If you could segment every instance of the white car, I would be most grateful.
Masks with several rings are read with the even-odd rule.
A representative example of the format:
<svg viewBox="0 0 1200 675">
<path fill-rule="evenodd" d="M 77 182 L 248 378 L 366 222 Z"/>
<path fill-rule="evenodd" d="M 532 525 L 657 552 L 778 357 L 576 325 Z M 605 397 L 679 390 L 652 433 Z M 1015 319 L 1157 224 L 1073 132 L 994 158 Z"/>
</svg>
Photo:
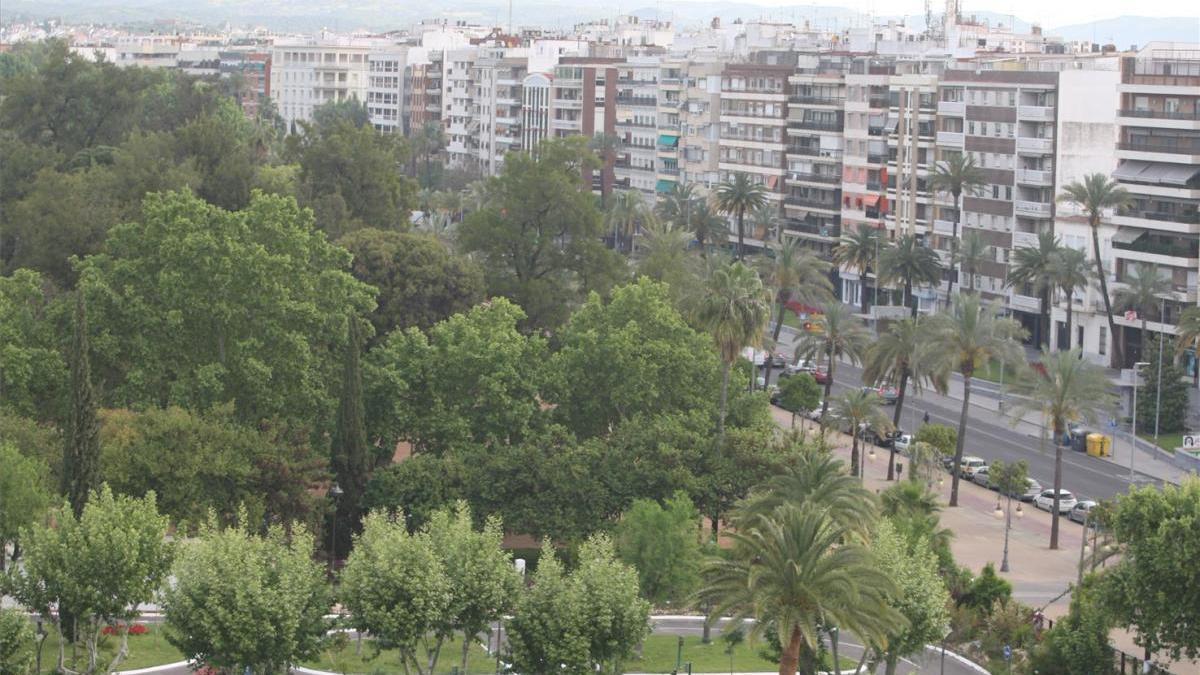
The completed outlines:
<svg viewBox="0 0 1200 675">
<path fill-rule="evenodd" d="M 972 480 L 976 471 L 980 468 L 987 466 L 986 460 L 976 456 L 964 456 L 959 467 L 960 476 L 965 479 Z"/>
<path fill-rule="evenodd" d="M 1054 489 L 1048 489 L 1041 492 L 1034 500 L 1034 505 L 1038 508 L 1048 511 L 1053 511 L 1054 493 Z M 1059 514 L 1067 514 L 1074 508 L 1077 502 L 1073 494 L 1066 490 L 1059 490 Z"/>
<path fill-rule="evenodd" d="M 912 443 L 912 435 L 906 433 L 898 436 L 894 441 L 894 447 L 897 452 L 906 455 Z"/>
</svg>

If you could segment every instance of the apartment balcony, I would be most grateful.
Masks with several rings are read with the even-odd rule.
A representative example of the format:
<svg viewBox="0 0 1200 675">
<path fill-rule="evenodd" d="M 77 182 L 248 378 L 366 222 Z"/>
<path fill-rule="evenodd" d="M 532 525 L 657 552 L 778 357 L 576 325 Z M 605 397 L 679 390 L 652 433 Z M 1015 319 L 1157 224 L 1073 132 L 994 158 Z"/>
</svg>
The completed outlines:
<svg viewBox="0 0 1200 675">
<path fill-rule="evenodd" d="M 551 106 L 556 108 L 571 109 L 582 109 L 582 99 L 553 99 L 551 102 Z"/>
<path fill-rule="evenodd" d="M 576 131 L 582 130 L 581 120 L 556 119 L 550 119 L 550 127 L 553 129 Z"/>
<path fill-rule="evenodd" d="M 936 132 L 936 141 L 938 145 L 956 148 L 963 148 L 965 144 L 965 137 L 962 132 L 942 131 Z"/>
<path fill-rule="evenodd" d="M 888 158 L 886 155 L 876 154 L 868 154 L 866 157 L 866 163 L 874 165 L 880 165 L 884 164 L 888 162 Z"/>
<path fill-rule="evenodd" d="M 614 125 L 618 128 L 647 129 L 654 129 L 658 128 L 656 123 L 652 122 L 642 122 L 629 120 L 627 121 L 617 121 Z"/>
<path fill-rule="evenodd" d="M 1167 158 L 1168 161 L 1185 162 L 1200 161 L 1200 138 L 1185 137 L 1171 138 L 1165 137 L 1149 139 L 1142 137 L 1119 141 L 1118 146 L 1119 150 L 1143 153 L 1153 153 L 1175 155 L 1182 155 L 1182 157 Z"/>
<path fill-rule="evenodd" d="M 788 172 L 787 176 L 789 181 L 828 184 L 839 184 L 841 181 L 841 174 L 824 174 L 801 172 Z"/>
<path fill-rule="evenodd" d="M 1053 172 L 1040 170 L 1028 169 L 1018 169 L 1016 173 L 1017 182 L 1020 183 L 1039 186 L 1049 186 L 1053 184 Z"/>
<path fill-rule="evenodd" d="M 797 155 L 816 158 L 834 160 L 841 160 L 844 152 L 840 149 L 824 149 L 819 147 L 798 145 L 789 145 L 786 149 L 786 154 Z"/>
<path fill-rule="evenodd" d="M 1018 105 L 1017 110 L 1017 118 L 1020 120 L 1047 121 L 1053 121 L 1055 118 L 1055 108 L 1051 106 Z"/>
<path fill-rule="evenodd" d="M 649 107 L 655 107 L 659 104 L 656 96 L 625 96 L 617 95 L 616 100 L 618 105 L 642 106 Z"/>
<path fill-rule="evenodd" d="M 1141 110 L 1123 109 L 1118 111 L 1118 117 L 1144 119 L 1167 120 L 1180 120 L 1191 121 L 1200 120 L 1200 105 L 1194 111 L 1183 111 Z"/>
<path fill-rule="evenodd" d="M 1140 260 L 1173 266 L 1195 268 L 1200 261 L 1200 243 L 1183 239 L 1167 240 L 1143 233 L 1132 241 L 1122 241 L 1119 236 L 1112 239 L 1112 246 L 1117 257 Z M 1127 255 L 1129 253 L 1137 253 L 1153 257 L 1153 259 Z"/>
<path fill-rule="evenodd" d="M 937 112 L 941 115 L 956 116 L 961 117 L 965 115 L 966 104 L 962 101 L 939 101 L 937 107 Z"/>
<path fill-rule="evenodd" d="M 885 109 L 890 108 L 890 98 L 885 96 L 868 97 L 868 107 L 875 109 Z"/>
<path fill-rule="evenodd" d="M 1014 230 L 1012 234 L 1012 242 L 1013 248 L 1035 248 L 1039 246 L 1038 234 L 1031 232 L 1018 231 Z"/>
<path fill-rule="evenodd" d="M 933 231 L 938 234 L 943 235 L 953 236 L 955 229 L 955 223 L 947 220 L 935 219 L 934 224 Z"/>
<path fill-rule="evenodd" d="M 678 176 L 680 172 L 679 167 L 659 167 L 657 170 L 658 173 L 662 175 L 673 176 Z"/>
<path fill-rule="evenodd" d="M 1014 204 L 1016 214 L 1026 216 L 1038 218 L 1050 218 L 1052 211 L 1052 205 L 1048 203 L 1017 200 Z"/>
<path fill-rule="evenodd" d="M 802 207 L 800 208 L 822 210 L 836 212 L 840 212 L 840 204 L 837 202 L 833 202 L 808 198 L 792 196 L 785 196 L 784 203 L 789 206 Z"/>
<path fill-rule="evenodd" d="M 842 97 L 807 96 L 801 95 L 789 96 L 789 103 L 796 105 L 808 105 L 831 106 L 841 107 L 846 100 Z"/>
<path fill-rule="evenodd" d="M 1018 137 L 1016 140 L 1017 151 L 1034 154 L 1050 154 L 1053 150 L 1053 139 L 1030 137 Z"/>
<path fill-rule="evenodd" d="M 1040 308 L 1040 302 L 1038 298 L 1030 296 L 1022 295 L 1014 292 L 1010 295 L 1009 304 L 1012 309 L 1029 312 L 1038 312 Z"/>
<path fill-rule="evenodd" d="M 834 122 L 829 122 L 809 120 L 793 120 L 788 123 L 791 128 L 815 131 L 820 131 L 842 133 L 844 124 L 840 121 Z"/>
<path fill-rule="evenodd" d="M 785 231 L 827 239 L 837 239 L 841 237 L 841 226 L 834 224 L 820 224 L 812 223 L 801 220 L 789 220 L 785 226 Z"/>
</svg>

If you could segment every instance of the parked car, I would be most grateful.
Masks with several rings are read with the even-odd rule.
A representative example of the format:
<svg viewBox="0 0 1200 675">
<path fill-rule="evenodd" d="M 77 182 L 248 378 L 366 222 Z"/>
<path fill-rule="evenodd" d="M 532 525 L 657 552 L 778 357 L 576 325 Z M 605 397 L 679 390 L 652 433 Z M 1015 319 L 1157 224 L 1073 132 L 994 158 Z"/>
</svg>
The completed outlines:
<svg viewBox="0 0 1200 675">
<path fill-rule="evenodd" d="M 905 433 L 900 433 L 896 438 L 894 442 L 894 446 L 897 451 L 903 454 L 907 454 L 908 451 L 913 442 L 913 438 L 911 434 Z"/>
<path fill-rule="evenodd" d="M 1097 501 L 1084 499 L 1077 501 L 1075 505 L 1070 511 L 1068 515 L 1070 520 L 1081 523 L 1085 522 L 1090 511 L 1097 506 Z"/>
<path fill-rule="evenodd" d="M 828 372 L 816 369 L 811 371 L 806 371 L 812 375 L 815 381 L 819 384 L 824 384 L 828 382 Z"/>
<path fill-rule="evenodd" d="M 896 440 L 904 432 L 900 431 L 894 431 L 881 433 L 869 427 L 862 433 L 862 438 L 866 441 L 883 448 L 892 448 Z"/>
<path fill-rule="evenodd" d="M 774 368 L 783 368 L 789 365 L 789 360 L 786 355 L 780 352 L 768 352 L 769 361 Z"/>
<path fill-rule="evenodd" d="M 866 386 L 862 387 L 862 391 L 873 393 L 880 397 L 883 403 L 887 405 L 893 405 L 897 403 L 898 399 L 898 391 L 895 387 L 888 385 L 882 385 L 873 387 Z"/>
<path fill-rule="evenodd" d="M 1066 490 L 1059 490 L 1059 514 L 1067 514 L 1074 508 L 1077 502 L 1073 494 Z M 1043 491 L 1034 499 L 1034 505 L 1038 508 L 1048 511 L 1052 511 L 1054 499 L 1054 489 L 1048 489 Z"/>
<path fill-rule="evenodd" d="M 815 422 L 820 421 L 821 415 L 821 409 L 822 407 L 819 401 L 817 407 L 813 410 L 809 412 L 807 416 L 810 420 Z"/>
<path fill-rule="evenodd" d="M 969 479 L 973 479 L 974 473 L 980 468 L 987 466 L 986 461 L 981 458 L 974 456 L 964 456 L 959 466 L 959 473 L 962 478 Z"/>
<path fill-rule="evenodd" d="M 1011 495 L 1025 502 L 1033 502 L 1039 494 L 1043 491 L 1043 488 L 1039 482 L 1030 478 L 1026 478 L 1026 487 L 1023 493 L 1018 495 L 1017 494 Z"/>
<path fill-rule="evenodd" d="M 971 480 L 980 486 L 991 489 L 996 489 L 996 486 L 991 485 L 989 478 L 989 466 L 983 466 L 974 470 Z"/>
</svg>

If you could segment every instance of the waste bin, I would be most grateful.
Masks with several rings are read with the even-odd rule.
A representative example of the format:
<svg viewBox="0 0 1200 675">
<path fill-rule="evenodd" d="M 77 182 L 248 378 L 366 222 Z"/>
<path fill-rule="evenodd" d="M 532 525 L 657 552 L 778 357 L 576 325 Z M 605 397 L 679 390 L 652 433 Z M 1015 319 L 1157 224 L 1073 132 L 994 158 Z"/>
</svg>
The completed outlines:
<svg viewBox="0 0 1200 675">
<path fill-rule="evenodd" d="M 1112 455 L 1112 437 L 1107 435 L 1102 435 L 1101 450 L 1101 457 L 1108 457 Z"/>
<path fill-rule="evenodd" d="M 1111 456 L 1111 438 L 1103 434 L 1097 433 L 1092 433 L 1087 435 L 1087 452 L 1089 456 L 1102 457 Z"/>
</svg>

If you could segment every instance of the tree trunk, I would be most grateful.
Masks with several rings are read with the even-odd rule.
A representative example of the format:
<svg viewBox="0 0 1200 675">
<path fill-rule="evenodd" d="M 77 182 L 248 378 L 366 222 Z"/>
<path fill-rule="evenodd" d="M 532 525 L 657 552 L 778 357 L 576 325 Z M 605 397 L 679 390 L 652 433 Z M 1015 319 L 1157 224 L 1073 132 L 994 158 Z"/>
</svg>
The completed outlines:
<svg viewBox="0 0 1200 675">
<path fill-rule="evenodd" d="M 956 206 L 957 212 L 957 216 L 952 228 L 951 251 L 951 262 L 949 279 L 947 289 L 947 308 L 952 305 L 952 295 L 955 277 L 956 251 L 957 251 L 958 235 L 962 214 L 961 193 L 952 193 Z"/>
<path fill-rule="evenodd" d="M 717 449 L 718 453 L 723 452 L 723 444 L 725 432 L 725 421 L 727 413 L 727 399 L 730 376 L 731 363 L 727 362 L 723 362 L 722 369 L 722 377 L 719 401 L 719 414 L 717 432 Z"/>
<path fill-rule="evenodd" d="M 901 370 L 896 402 L 893 417 L 893 423 L 897 433 L 900 429 L 900 422 L 906 393 L 906 389 L 909 377 L 909 372 L 906 364 Z M 890 449 L 889 463 L 887 477 L 888 482 L 894 480 L 895 459 L 896 453 L 894 440 Z"/>
<path fill-rule="evenodd" d="M 799 627 L 794 627 L 787 644 L 784 647 L 779 666 L 779 675 L 796 675 L 799 663 L 799 657 L 803 639 Z"/>
<path fill-rule="evenodd" d="M 737 213 L 737 233 L 738 237 L 737 256 L 737 260 L 740 262 L 744 260 L 744 209 L 739 209 Z"/>
<path fill-rule="evenodd" d="M 1145 314 L 1142 315 L 1140 334 L 1139 360 L 1145 361 L 1147 352 L 1148 342 L 1147 338 L 1148 334 L 1147 325 L 1147 320 Z"/>
<path fill-rule="evenodd" d="M 868 313 L 867 273 L 867 268 L 865 265 L 860 271 L 860 305 L 861 313 L 865 315 Z"/>
<path fill-rule="evenodd" d="M 1048 300 L 1048 290 L 1044 289 L 1039 295 L 1039 321 L 1041 336 L 1040 335 L 1039 346 L 1043 346 L 1047 349 L 1051 347 L 1050 314 L 1050 308 Z"/>
<path fill-rule="evenodd" d="M 1063 421 L 1057 419 L 1053 422 L 1055 454 L 1055 466 L 1053 484 L 1054 493 L 1051 518 L 1052 517 L 1049 549 L 1056 551 L 1059 547 L 1059 527 L 1060 515 L 1059 511 L 1060 501 L 1060 492 L 1062 485 L 1062 460 L 1063 448 L 1061 441 L 1063 434 Z"/>
<path fill-rule="evenodd" d="M 851 430 L 852 440 L 851 458 L 850 459 L 852 476 L 858 477 L 860 475 L 859 466 L 859 432 L 856 424 L 852 421 L 852 426 Z"/>
<path fill-rule="evenodd" d="M 827 380 L 824 386 L 824 394 L 822 402 L 820 421 L 820 426 L 823 432 L 825 428 L 830 396 L 834 377 L 834 362 L 831 347 L 828 352 Z"/>
<path fill-rule="evenodd" d="M 916 319 L 918 315 L 917 302 L 914 295 L 913 296 L 911 281 L 906 279 L 904 289 L 906 301 L 910 307 L 910 314 L 911 318 Z"/>
<path fill-rule="evenodd" d="M 966 426 L 968 417 L 971 382 L 971 374 L 964 372 L 964 392 L 953 464 L 951 468 L 952 472 L 952 482 L 949 506 L 958 507 L 958 491 L 960 479 L 960 473 L 959 468 L 962 460 L 965 438 Z"/>
<path fill-rule="evenodd" d="M 840 673 L 839 640 L 839 632 L 835 630 L 830 632 L 831 655 L 833 662 L 833 673 Z"/>
<path fill-rule="evenodd" d="M 1107 320 L 1112 348 L 1110 365 L 1123 366 L 1124 362 L 1123 353 L 1117 337 L 1117 330 L 1113 316 L 1106 278 L 1100 254 L 1100 247 L 1098 231 L 1099 221 L 1091 223 L 1093 249 Z"/>
<path fill-rule="evenodd" d="M 785 295 L 781 292 L 778 297 L 778 311 L 772 337 L 773 352 L 778 349 L 778 344 L 786 308 L 785 303 Z M 764 390 L 768 390 L 770 385 L 770 380 L 773 367 L 773 359 L 768 358 L 765 365 L 764 384 Z"/>
<path fill-rule="evenodd" d="M 1075 341 L 1073 335 L 1073 289 L 1067 292 L 1066 325 L 1066 329 L 1068 341 L 1067 344 L 1068 350 L 1073 349 Z"/>
<path fill-rule="evenodd" d="M 893 650 L 889 650 L 885 658 L 885 675 L 895 675 L 897 668 L 899 656 Z"/>
<path fill-rule="evenodd" d="M 464 674 L 468 673 L 468 666 L 471 641 L 475 636 L 474 634 L 472 635 L 464 635 L 464 639 L 461 656 L 460 672 Z"/>
</svg>

